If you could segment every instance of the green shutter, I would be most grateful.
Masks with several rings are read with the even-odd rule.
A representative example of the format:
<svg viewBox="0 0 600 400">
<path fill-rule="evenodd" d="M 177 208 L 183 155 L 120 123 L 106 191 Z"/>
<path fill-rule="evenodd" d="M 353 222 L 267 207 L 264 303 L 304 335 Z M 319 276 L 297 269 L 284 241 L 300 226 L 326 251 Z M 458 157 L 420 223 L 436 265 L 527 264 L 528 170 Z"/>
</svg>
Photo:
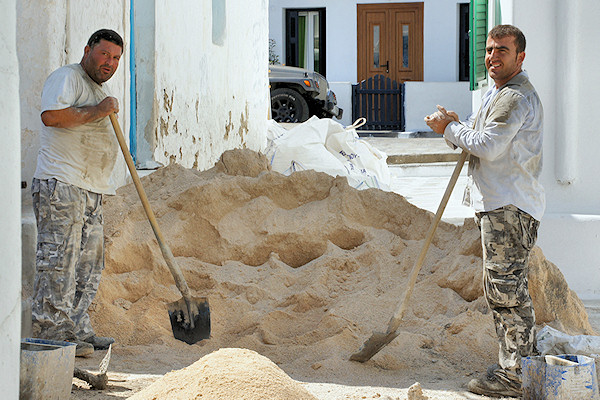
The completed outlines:
<svg viewBox="0 0 600 400">
<path fill-rule="evenodd" d="M 476 90 L 482 87 L 487 82 L 487 73 L 484 60 L 485 54 L 485 49 L 487 37 L 487 0 L 470 0 L 470 34 L 469 38 L 470 52 L 470 90 Z"/>
</svg>

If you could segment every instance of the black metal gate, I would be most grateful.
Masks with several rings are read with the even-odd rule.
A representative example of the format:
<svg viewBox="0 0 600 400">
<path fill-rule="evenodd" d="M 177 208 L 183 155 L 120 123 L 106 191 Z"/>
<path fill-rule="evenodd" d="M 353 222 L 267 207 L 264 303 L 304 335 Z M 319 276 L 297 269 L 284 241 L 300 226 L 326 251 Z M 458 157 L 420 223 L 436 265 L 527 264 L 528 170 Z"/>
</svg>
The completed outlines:
<svg viewBox="0 0 600 400">
<path fill-rule="evenodd" d="M 376 75 L 351 86 L 352 88 L 352 115 L 353 121 L 364 116 L 367 123 L 358 129 L 365 130 L 389 130 L 404 131 L 405 126 L 403 108 L 404 110 L 404 84 L 390 79 L 382 75 Z"/>
</svg>

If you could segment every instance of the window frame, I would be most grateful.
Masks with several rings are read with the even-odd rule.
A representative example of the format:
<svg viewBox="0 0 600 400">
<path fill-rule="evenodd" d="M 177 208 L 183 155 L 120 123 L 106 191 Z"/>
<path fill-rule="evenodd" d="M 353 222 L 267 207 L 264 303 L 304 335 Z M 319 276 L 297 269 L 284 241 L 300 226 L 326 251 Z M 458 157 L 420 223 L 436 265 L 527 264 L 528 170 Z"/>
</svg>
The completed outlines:
<svg viewBox="0 0 600 400">
<path fill-rule="evenodd" d="M 285 60 L 285 64 L 289 66 L 299 66 L 300 55 L 299 40 L 298 12 L 319 12 L 319 70 L 315 71 L 326 77 L 326 8 L 291 8 L 285 10 L 285 47 L 286 51 Z"/>
<path fill-rule="evenodd" d="M 458 38 L 459 44 L 458 67 L 458 81 L 470 81 L 470 47 L 469 43 L 470 21 L 470 3 L 459 3 L 459 33 Z"/>
</svg>

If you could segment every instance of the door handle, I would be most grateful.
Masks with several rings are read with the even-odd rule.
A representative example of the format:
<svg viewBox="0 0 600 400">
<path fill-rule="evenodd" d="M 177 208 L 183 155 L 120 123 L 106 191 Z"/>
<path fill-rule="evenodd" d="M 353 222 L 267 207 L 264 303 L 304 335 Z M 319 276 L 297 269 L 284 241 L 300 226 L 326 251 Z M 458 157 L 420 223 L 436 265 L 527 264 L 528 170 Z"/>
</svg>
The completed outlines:
<svg viewBox="0 0 600 400">
<path fill-rule="evenodd" d="M 385 64 L 380 64 L 379 66 L 380 68 L 385 66 L 386 68 L 386 73 L 389 73 L 389 60 L 385 62 L 387 63 Z"/>
</svg>

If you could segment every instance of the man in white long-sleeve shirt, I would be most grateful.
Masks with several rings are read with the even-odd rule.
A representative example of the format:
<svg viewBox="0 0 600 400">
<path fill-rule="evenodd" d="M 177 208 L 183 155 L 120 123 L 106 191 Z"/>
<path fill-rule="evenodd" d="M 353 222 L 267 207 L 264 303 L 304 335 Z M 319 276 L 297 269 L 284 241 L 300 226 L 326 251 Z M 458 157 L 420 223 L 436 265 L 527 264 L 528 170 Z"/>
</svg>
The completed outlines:
<svg viewBox="0 0 600 400">
<path fill-rule="evenodd" d="M 482 236 L 484 267 L 484 291 L 488 304 L 492 311 L 499 340 L 499 364 L 490 367 L 484 377 L 470 381 L 467 388 L 475 393 L 491 396 L 521 396 L 521 358 L 536 353 L 534 328 L 535 318 L 528 287 L 528 259 L 537 237 L 537 230 L 545 208 L 544 189 L 538 181 L 542 165 L 542 131 L 543 109 L 539 98 L 522 67 L 525 56 L 525 37 L 519 29 L 510 25 L 498 25 L 489 32 L 486 47 L 485 65 L 495 84 L 485 93 L 480 110 L 466 122 L 460 122 L 456 114 L 442 109 L 426 118 L 427 124 L 437 133 L 443 134 L 448 142 L 469 152 L 469 183 L 465 191 L 465 202 L 474 208 Z"/>
</svg>

